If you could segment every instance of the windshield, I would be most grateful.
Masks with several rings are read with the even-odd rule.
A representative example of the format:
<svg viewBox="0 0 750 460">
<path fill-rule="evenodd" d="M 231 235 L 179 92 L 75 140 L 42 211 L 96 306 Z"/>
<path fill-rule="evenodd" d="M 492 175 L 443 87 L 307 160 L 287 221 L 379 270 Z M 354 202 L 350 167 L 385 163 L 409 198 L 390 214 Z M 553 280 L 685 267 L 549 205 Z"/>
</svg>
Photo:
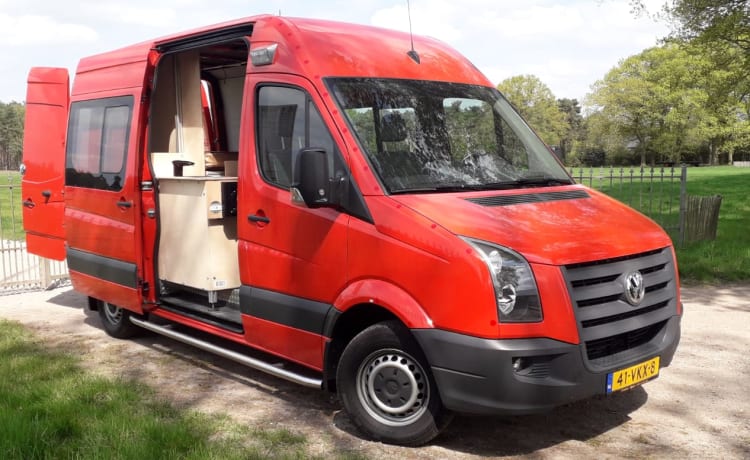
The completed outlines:
<svg viewBox="0 0 750 460">
<path fill-rule="evenodd" d="M 483 190 L 567 184 L 574 183 L 548 149 L 496 90 L 485 87 L 443 82 L 361 78 L 331 78 L 328 82 L 336 99 L 382 182 L 391 193 L 410 193 L 444 191 Z"/>
</svg>

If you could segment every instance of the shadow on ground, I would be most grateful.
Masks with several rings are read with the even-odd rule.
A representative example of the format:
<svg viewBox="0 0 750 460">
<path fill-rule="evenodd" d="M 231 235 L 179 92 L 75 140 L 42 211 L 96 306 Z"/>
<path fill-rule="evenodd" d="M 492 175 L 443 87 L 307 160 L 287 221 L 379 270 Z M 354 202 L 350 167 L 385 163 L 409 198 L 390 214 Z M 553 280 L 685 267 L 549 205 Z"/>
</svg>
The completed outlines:
<svg viewBox="0 0 750 460">
<path fill-rule="evenodd" d="M 608 397 L 597 397 L 558 408 L 546 414 L 510 417 L 479 417 L 457 416 L 443 434 L 433 441 L 432 445 L 457 452 L 482 456 L 503 456 L 532 454 L 540 450 L 572 440 L 586 442 L 629 421 L 631 414 L 647 402 L 648 394 L 642 386 L 629 391 Z M 306 415 L 301 418 L 311 431 L 328 432 L 329 438 L 339 449 L 360 450 L 362 437 L 331 393 L 302 387 L 162 336 L 144 331 L 143 335 L 132 341 L 137 344 L 166 358 L 173 358 L 188 364 L 217 378 L 241 384 L 269 402 L 268 412 L 269 420 L 281 424 L 290 417 L 289 412 Z M 84 323 L 96 329 L 102 329 L 98 314 L 85 308 L 86 297 L 72 291 L 66 291 L 50 299 L 53 304 L 84 310 Z M 196 407 L 206 400 L 217 397 L 216 391 L 210 385 L 202 391 L 194 391 L 182 400 L 183 405 Z M 126 370 L 124 377 L 143 381 L 150 371 L 147 366 L 134 366 Z M 223 341 L 223 345 L 260 358 L 269 356 Z M 253 401 L 238 401 L 239 406 Z M 186 376 L 176 377 L 190 379 L 194 372 Z M 395 447 L 391 453 L 402 452 Z M 209 336 L 202 336 L 208 340 L 214 340 Z"/>
</svg>

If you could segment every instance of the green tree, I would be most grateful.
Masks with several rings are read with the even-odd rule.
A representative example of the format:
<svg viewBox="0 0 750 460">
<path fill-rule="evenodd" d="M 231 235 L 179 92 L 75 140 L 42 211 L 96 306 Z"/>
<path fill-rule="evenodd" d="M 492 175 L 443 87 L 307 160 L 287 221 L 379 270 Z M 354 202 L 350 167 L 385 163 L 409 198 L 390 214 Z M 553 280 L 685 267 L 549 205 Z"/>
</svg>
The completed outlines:
<svg viewBox="0 0 750 460">
<path fill-rule="evenodd" d="M 451 150 L 452 156 L 459 161 L 468 155 L 486 153 L 497 151 L 497 139 L 495 129 L 493 111 L 492 107 L 485 103 L 480 104 L 474 103 L 466 104 L 464 100 L 457 99 L 444 107 L 446 128 L 450 134 Z"/>
<path fill-rule="evenodd" d="M 691 54 L 679 43 L 668 43 L 663 46 L 647 49 L 638 55 L 627 58 L 594 85 L 593 92 L 587 99 L 587 104 L 591 110 L 601 112 L 603 120 L 599 123 L 615 130 L 624 141 L 630 144 L 639 155 L 641 164 L 654 163 L 658 161 L 678 161 L 688 151 L 697 147 L 701 141 L 699 128 L 700 122 L 705 116 L 705 107 L 708 96 L 702 85 L 703 73 L 699 70 L 707 65 L 703 56 Z"/>
<path fill-rule="evenodd" d="M 692 45 L 694 52 L 702 52 L 707 58 L 707 64 L 700 69 L 703 73 L 704 88 L 708 95 L 706 106 L 708 114 L 701 122 L 702 133 L 707 140 L 710 164 L 717 164 L 721 153 L 726 153 L 728 162 L 732 163 L 734 150 L 750 146 L 750 81 L 744 71 L 742 61 L 744 52 L 735 47 L 720 43 L 710 46 L 697 42 Z"/>
<path fill-rule="evenodd" d="M 677 36 L 686 41 L 698 40 L 711 43 L 721 41 L 750 53 L 750 3 L 746 0 L 672 0 L 665 1 L 660 14 L 671 22 Z M 642 0 L 632 0 L 632 4 L 636 13 L 648 12 Z"/>
<path fill-rule="evenodd" d="M 560 110 L 552 91 L 537 77 L 533 75 L 521 75 L 511 77 L 501 82 L 497 88 L 514 106 L 539 135 L 546 144 L 559 146 L 565 134 L 567 129 L 564 115 Z"/>
<path fill-rule="evenodd" d="M 17 169 L 21 160 L 23 145 L 23 127 L 25 111 L 25 105 L 16 102 L 6 103 L 0 102 L 0 169 Z"/>
<path fill-rule="evenodd" d="M 746 0 L 670 0 L 665 2 L 657 16 L 669 22 L 673 30 L 673 36 L 690 43 L 693 49 L 702 49 L 702 53 L 714 63 L 705 87 L 709 97 L 707 110 L 709 114 L 702 122 L 702 130 L 708 141 L 710 163 L 718 163 L 719 153 L 726 153 L 728 161 L 732 162 L 734 150 L 747 150 L 750 146 L 750 3 Z M 642 0 L 630 0 L 637 14 L 649 13 Z"/>
<path fill-rule="evenodd" d="M 584 131 L 585 135 L 575 159 L 572 163 L 579 163 L 586 166 L 599 166 L 606 163 L 616 165 L 639 163 L 634 154 L 628 147 L 632 142 L 630 137 L 626 138 L 616 126 L 616 120 L 601 111 L 594 111 L 586 116 L 584 120 Z"/>
<path fill-rule="evenodd" d="M 567 159 L 573 152 L 575 147 L 584 137 L 584 131 L 585 129 L 583 116 L 581 114 L 581 108 L 577 99 L 562 98 L 557 100 L 558 108 L 564 117 L 565 126 L 564 131 L 559 144 L 562 158 Z"/>
</svg>

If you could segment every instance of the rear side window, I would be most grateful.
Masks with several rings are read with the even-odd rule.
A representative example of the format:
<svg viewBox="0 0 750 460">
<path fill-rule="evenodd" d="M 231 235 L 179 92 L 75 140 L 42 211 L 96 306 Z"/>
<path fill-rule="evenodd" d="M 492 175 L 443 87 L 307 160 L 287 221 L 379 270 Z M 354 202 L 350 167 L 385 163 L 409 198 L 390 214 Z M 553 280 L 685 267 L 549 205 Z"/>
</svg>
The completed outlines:
<svg viewBox="0 0 750 460">
<path fill-rule="evenodd" d="M 120 97 L 77 102 L 71 105 L 66 152 L 66 185 L 116 191 L 121 190 L 123 185 L 130 127 L 132 115 L 133 100 L 132 96 Z"/>
</svg>

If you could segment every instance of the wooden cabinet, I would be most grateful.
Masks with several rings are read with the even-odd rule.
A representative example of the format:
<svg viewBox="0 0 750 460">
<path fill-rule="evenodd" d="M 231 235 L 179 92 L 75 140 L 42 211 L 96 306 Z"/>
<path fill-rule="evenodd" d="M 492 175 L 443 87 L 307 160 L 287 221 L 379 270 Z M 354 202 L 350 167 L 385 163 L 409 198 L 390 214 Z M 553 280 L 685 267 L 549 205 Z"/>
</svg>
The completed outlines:
<svg viewBox="0 0 750 460">
<path fill-rule="evenodd" d="M 237 217 L 230 214 L 231 201 L 222 196 L 222 188 L 231 188 L 232 183 L 236 188 L 237 178 L 221 177 L 165 177 L 159 179 L 160 237 L 158 259 L 159 279 L 208 291 L 213 291 L 238 288 L 240 284 L 237 245 Z"/>
</svg>

